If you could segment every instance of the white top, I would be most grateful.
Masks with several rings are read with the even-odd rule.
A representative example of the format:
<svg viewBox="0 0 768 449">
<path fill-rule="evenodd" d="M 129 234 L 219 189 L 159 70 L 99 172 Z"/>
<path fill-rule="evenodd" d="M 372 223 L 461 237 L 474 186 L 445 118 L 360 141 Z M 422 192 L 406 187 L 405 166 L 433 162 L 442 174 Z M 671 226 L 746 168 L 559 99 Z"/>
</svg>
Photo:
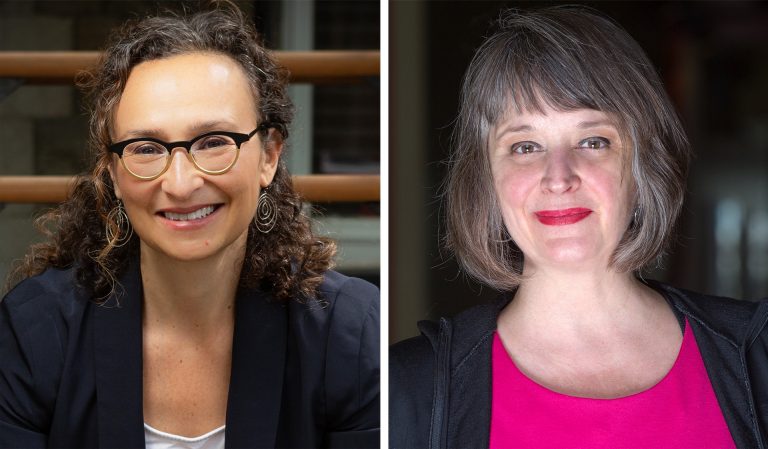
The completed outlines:
<svg viewBox="0 0 768 449">
<path fill-rule="evenodd" d="M 146 449 L 224 449 L 225 435 L 225 425 L 217 428 L 203 435 L 196 437 L 185 437 L 164 432 L 156 429 L 144 422 L 145 436 L 145 443 Z"/>
</svg>

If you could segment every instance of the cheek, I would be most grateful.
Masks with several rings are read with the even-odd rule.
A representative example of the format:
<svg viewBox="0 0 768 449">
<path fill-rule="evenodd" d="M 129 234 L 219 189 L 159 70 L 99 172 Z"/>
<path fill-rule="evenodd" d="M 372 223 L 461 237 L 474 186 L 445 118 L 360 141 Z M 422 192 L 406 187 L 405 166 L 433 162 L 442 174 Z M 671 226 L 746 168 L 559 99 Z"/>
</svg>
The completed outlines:
<svg viewBox="0 0 768 449">
<path fill-rule="evenodd" d="M 625 229 L 625 225 L 628 225 L 633 205 L 633 201 L 634 191 L 630 179 L 612 174 L 603 173 L 602 176 L 594 176 L 592 184 L 599 193 L 600 199 L 602 206 L 611 212 L 607 215 L 610 219 L 612 225 L 619 229 Z"/>
<path fill-rule="evenodd" d="M 511 208 L 516 209 L 523 208 L 527 199 L 538 184 L 536 175 L 526 170 L 519 170 L 506 169 L 494 171 L 494 185 L 497 196 L 502 208 Z"/>
<path fill-rule="evenodd" d="M 520 170 L 506 170 L 495 173 L 494 185 L 505 226 L 510 234 L 515 240 L 519 240 L 519 233 L 525 225 L 526 211 L 527 202 L 531 194 L 538 184 L 535 177 L 530 174 Z"/>
<path fill-rule="evenodd" d="M 228 197 L 234 202 L 238 203 L 238 207 L 242 213 L 254 212 L 256 207 L 260 191 L 259 184 L 259 176 L 249 168 L 248 171 L 238 171 L 237 175 L 222 181 L 226 181 L 219 184 L 218 188 L 225 192 Z"/>
<path fill-rule="evenodd" d="M 601 196 L 612 204 L 619 206 L 625 204 L 630 195 L 631 185 L 626 177 L 622 178 L 621 175 L 608 171 L 595 171 L 592 176 L 592 184 L 601 192 Z"/>
<path fill-rule="evenodd" d="M 116 184 L 115 188 L 119 193 L 122 201 L 127 209 L 140 206 L 140 205 L 149 201 L 150 193 L 156 181 L 143 181 L 137 180 L 130 175 L 124 172 L 121 168 L 117 170 L 116 179 Z"/>
</svg>

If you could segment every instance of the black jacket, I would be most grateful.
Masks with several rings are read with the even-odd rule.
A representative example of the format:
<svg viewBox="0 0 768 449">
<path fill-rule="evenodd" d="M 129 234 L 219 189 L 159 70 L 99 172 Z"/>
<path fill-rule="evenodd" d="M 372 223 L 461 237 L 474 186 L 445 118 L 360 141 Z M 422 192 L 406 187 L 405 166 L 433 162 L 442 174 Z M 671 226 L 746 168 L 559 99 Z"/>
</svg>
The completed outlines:
<svg viewBox="0 0 768 449">
<path fill-rule="evenodd" d="M 74 283 L 73 270 L 50 270 L 17 286 L 0 304 L 0 448 L 19 447 L 115 448 L 120 447 L 144 448 L 142 381 L 141 278 L 136 262 L 120 280 L 124 293 L 117 306 L 114 295 L 105 306 L 96 306 Z M 240 291 L 237 296 L 230 385 L 226 417 L 225 443 L 228 448 L 285 447 L 378 447 L 379 407 L 379 313 L 377 288 L 363 281 L 328 271 L 320 290 L 327 304 L 324 308 L 317 302 L 280 304 L 269 300 L 268 296 L 258 291 Z"/>
<path fill-rule="evenodd" d="M 493 303 L 472 308 L 451 319 L 441 319 L 439 323 L 423 322 L 419 324 L 422 335 L 393 345 L 390 352 L 390 445 L 394 448 L 487 448 L 489 443 L 491 411 L 491 349 L 498 313 L 510 301 L 511 295 Z M 681 322 L 687 318 L 697 342 L 716 396 L 733 439 L 739 448 L 766 448 L 765 433 L 768 423 L 768 302 L 751 302 L 701 295 L 652 282 L 651 286 L 662 293 Z"/>
</svg>

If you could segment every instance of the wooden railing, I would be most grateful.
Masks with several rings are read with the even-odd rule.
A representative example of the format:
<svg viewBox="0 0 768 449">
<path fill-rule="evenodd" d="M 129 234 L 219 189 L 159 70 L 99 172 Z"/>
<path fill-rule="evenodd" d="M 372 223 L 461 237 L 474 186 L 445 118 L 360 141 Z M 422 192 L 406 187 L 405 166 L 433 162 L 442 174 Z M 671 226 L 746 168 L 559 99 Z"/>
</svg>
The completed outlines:
<svg viewBox="0 0 768 449">
<path fill-rule="evenodd" d="M 379 175 L 298 175 L 293 177 L 294 186 L 297 191 L 306 201 L 315 202 L 370 202 L 380 201 Z M 57 203 L 66 199 L 76 179 L 72 176 L 0 176 L 0 202 L 27 203 Z"/>
<path fill-rule="evenodd" d="M 275 54 L 279 63 L 291 72 L 291 82 L 296 83 L 310 82 L 311 83 L 346 82 L 379 76 L 379 51 L 276 51 Z M 23 80 L 25 84 L 61 84 L 72 83 L 77 73 L 94 67 L 99 57 L 99 52 L 70 51 L 40 52 L 0 52 L 0 78 L 13 78 Z"/>
<path fill-rule="evenodd" d="M 379 51 L 276 51 L 275 55 L 279 63 L 289 70 L 292 83 L 305 83 L 354 82 L 379 75 Z M 25 84 L 71 84 L 78 73 L 95 66 L 100 56 L 99 52 L 67 51 L 43 52 L 0 52 L 0 78 L 10 78 L 20 80 Z M 305 200 L 312 202 L 356 202 L 379 201 L 379 175 L 308 175 L 294 177 L 294 185 Z M 0 176 L 0 202 L 29 203 L 54 203 L 65 200 L 75 178 L 68 176 Z"/>
</svg>

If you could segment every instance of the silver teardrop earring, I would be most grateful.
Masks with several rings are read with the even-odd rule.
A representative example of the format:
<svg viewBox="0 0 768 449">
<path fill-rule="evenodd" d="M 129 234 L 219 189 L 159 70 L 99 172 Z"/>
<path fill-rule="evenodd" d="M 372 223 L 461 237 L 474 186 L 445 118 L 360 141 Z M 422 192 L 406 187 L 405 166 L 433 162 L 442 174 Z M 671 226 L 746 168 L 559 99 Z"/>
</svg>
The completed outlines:
<svg viewBox="0 0 768 449">
<path fill-rule="evenodd" d="M 267 234 L 274 228 L 277 220 L 277 208 L 275 202 L 265 190 L 262 190 L 258 200 L 257 210 L 253 221 L 257 229 L 262 233 Z"/>
<path fill-rule="evenodd" d="M 133 230 L 128 217 L 123 206 L 122 201 L 118 199 L 117 204 L 107 215 L 107 221 L 105 225 L 105 233 L 108 243 L 114 247 L 122 247 L 129 241 L 133 234 Z"/>
</svg>

